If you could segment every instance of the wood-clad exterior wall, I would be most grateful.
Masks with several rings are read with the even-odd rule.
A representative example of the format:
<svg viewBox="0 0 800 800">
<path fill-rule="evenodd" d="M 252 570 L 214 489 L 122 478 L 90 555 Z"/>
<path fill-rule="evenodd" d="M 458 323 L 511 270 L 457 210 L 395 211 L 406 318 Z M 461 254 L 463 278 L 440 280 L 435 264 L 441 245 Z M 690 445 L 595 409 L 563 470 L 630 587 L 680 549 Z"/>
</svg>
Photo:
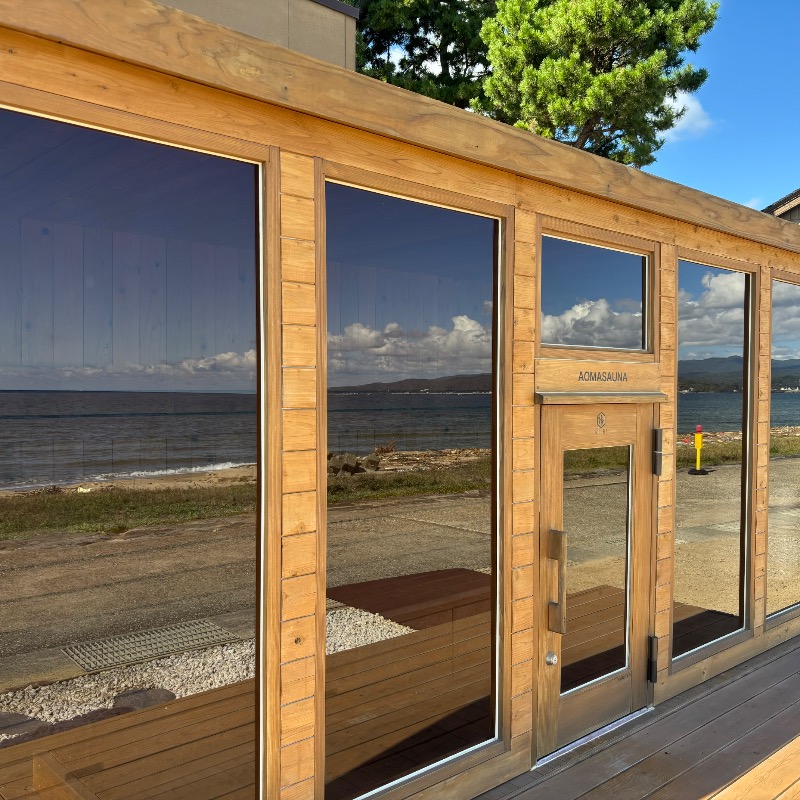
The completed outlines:
<svg viewBox="0 0 800 800">
<path fill-rule="evenodd" d="M 325 627 L 325 325 L 324 182 L 326 177 L 462 209 L 490 208 L 501 219 L 506 239 L 501 267 L 503 351 L 501 469 L 501 743 L 414 785 L 417 797 L 470 797 L 530 768 L 536 753 L 538 630 L 540 407 L 533 401 L 537 391 L 575 390 L 566 376 L 567 354 L 541 347 L 538 338 L 541 231 L 567 232 L 592 242 L 624 244 L 650 254 L 654 268 L 651 310 L 653 354 L 618 355 L 602 364 L 626 364 L 634 388 L 667 396 L 658 406 L 657 426 L 664 430 L 664 468 L 654 487 L 650 630 L 658 639 L 658 678 L 651 697 L 656 704 L 800 632 L 800 618 L 765 625 L 765 580 L 770 409 L 770 295 L 773 270 L 800 282 L 800 231 L 798 227 L 374 82 L 143 0 L 0 0 L 0 106 L 251 161 L 263 165 L 261 386 L 266 427 L 262 432 L 261 631 L 262 786 L 265 798 L 323 798 Z M 670 661 L 675 513 L 675 453 L 677 370 L 677 264 L 683 258 L 751 273 L 755 285 L 750 490 L 750 573 L 746 631 L 730 646 L 678 665 Z M 408 797 L 408 789 L 397 789 L 387 797 Z"/>
</svg>

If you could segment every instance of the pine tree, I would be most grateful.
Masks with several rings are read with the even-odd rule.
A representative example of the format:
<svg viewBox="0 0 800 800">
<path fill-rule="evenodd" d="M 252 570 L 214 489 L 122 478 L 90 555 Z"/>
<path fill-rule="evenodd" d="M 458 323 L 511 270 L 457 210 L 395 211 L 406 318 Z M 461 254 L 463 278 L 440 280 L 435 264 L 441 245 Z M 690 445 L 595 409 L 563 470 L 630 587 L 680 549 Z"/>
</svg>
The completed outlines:
<svg viewBox="0 0 800 800">
<path fill-rule="evenodd" d="M 696 52 L 702 35 L 709 31 L 716 20 L 718 4 L 700 0 L 497 0 L 497 15 L 485 20 L 480 33 L 486 45 L 491 73 L 483 83 L 484 95 L 473 100 L 473 108 L 499 120 L 638 168 L 651 163 L 664 140 L 661 134 L 673 127 L 684 111 L 679 104 L 680 93 L 694 92 L 706 81 L 707 71 L 684 62 L 684 52 Z"/>
</svg>

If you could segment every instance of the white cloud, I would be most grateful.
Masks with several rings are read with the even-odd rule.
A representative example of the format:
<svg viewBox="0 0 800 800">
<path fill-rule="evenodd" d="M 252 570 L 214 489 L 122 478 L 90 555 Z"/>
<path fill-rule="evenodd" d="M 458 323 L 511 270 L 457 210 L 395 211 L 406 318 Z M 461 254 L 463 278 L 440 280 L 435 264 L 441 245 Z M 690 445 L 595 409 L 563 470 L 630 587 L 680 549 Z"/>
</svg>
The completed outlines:
<svg viewBox="0 0 800 800">
<path fill-rule="evenodd" d="M 763 198 L 758 196 L 755 196 L 741 204 L 747 207 L 754 209 L 759 210 L 765 206 Z"/>
<path fill-rule="evenodd" d="M 679 119 L 675 126 L 664 134 L 664 140 L 670 143 L 685 139 L 700 138 L 712 127 L 713 123 L 711 118 L 694 95 L 679 91 L 675 99 L 666 101 L 677 111 L 684 110 L 683 116 Z"/>
<path fill-rule="evenodd" d="M 697 304 L 705 311 L 712 309 L 741 309 L 744 295 L 745 281 L 744 274 L 736 272 L 726 272 L 709 272 L 703 275 L 701 282 L 706 291 L 702 293 Z"/>
<path fill-rule="evenodd" d="M 492 337 L 491 326 L 487 327 L 465 315 L 451 317 L 452 327 L 448 329 L 432 325 L 425 331 L 405 331 L 396 323 L 389 323 L 381 331 L 358 322 L 346 326 L 342 334 L 328 334 L 328 364 L 332 385 L 399 380 L 409 377 L 436 377 L 448 375 L 490 372 L 492 365 Z"/>
<path fill-rule="evenodd" d="M 773 357 L 777 359 L 800 358 L 800 287 L 784 282 L 773 282 L 772 303 Z"/>
<path fill-rule="evenodd" d="M 625 348 L 641 348 L 642 330 L 642 319 L 640 311 L 614 311 L 606 298 L 576 304 L 559 315 L 544 315 L 542 322 L 542 342 L 555 344 Z"/>
<path fill-rule="evenodd" d="M 679 293 L 679 309 L 680 359 L 699 359 L 717 356 L 742 355 L 745 317 L 744 306 L 745 277 L 742 273 L 722 271 L 709 271 L 700 279 L 703 290 L 696 298 L 684 290 Z"/>
<path fill-rule="evenodd" d="M 204 391 L 231 391 L 256 390 L 257 350 L 252 349 L 242 354 L 227 352 L 204 358 L 183 360 L 173 364 L 112 364 L 100 367 L 86 367 L 70 366 L 54 367 L 40 366 L 0 368 L 0 388 L 10 388 L 137 391 L 145 390 Z"/>
</svg>

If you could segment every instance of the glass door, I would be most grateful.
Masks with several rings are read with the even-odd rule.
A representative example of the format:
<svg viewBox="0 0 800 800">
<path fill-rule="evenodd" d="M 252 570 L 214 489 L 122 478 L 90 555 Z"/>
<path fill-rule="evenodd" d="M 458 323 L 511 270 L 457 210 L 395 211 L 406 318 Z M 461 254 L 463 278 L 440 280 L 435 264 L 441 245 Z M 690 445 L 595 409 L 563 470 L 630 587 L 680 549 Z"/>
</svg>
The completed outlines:
<svg viewBox="0 0 800 800">
<path fill-rule="evenodd" d="M 542 420 L 542 498 L 540 555 L 540 642 L 538 752 L 539 758 L 647 704 L 646 662 L 649 621 L 652 466 L 652 406 L 631 404 L 544 406 Z"/>
</svg>

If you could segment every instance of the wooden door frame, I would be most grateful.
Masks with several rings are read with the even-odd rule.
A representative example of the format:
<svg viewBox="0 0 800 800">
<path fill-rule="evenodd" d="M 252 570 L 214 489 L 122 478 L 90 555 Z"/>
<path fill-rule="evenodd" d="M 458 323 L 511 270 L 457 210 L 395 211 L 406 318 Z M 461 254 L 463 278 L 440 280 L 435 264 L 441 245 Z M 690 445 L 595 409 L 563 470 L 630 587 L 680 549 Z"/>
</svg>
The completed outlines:
<svg viewBox="0 0 800 800">
<path fill-rule="evenodd" d="M 629 665 L 631 713 L 648 705 L 652 699 L 652 691 L 647 679 L 647 639 L 651 635 L 653 510 L 655 494 L 655 479 L 652 472 L 651 439 L 655 418 L 655 406 L 649 403 L 636 403 L 635 408 L 635 429 L 628 434 L 624 433 L 610 440 L 599 440 L 596 446 L 611 446 L 630 443 L 634 445 L 634 459 L 630 466 L 632 483 L 630 531 L 641 531 L 631 542 L 628 582 L 631 604 L 628 616 L 630 626 L 639 631 L 636 646 L 631 648 Z M 571 448 L 564 441 L 560 424 L 546 424 L 547 412 L 543 408 L 541 429 L 540 482 L 541 489 L 540 574 L 538 677 L 537 738 L 537 750 L 541 757 L 570 742 L 557 742 L 559 715 L 562 704 L 560 692 L 553 689 L 553 682 L 560 673 L 545 665 L 545 656 L 552 651 L 561 660 L 561 635 L 549 632 L 547 622 L 547 605 L 552 598 L 546 542 L 551 527 L 558 527 L 550 509 L 558 509 L 556 516 L 561 519 L 561 497 L 547 497 L 563 485 L 558 478 L 551 485 L 547 464 L 548 459 Z M 605 398 L 598 404 L 588 404 L 584 397 L 576 409 L 592 414 L 620 407 Z M 604 697 L 614 690 L 613 684 L 616 679 L 611 675 L 607 684 L 589 684 L 591 692 Z M 576 405 L 553 405 L 551 415 L 560 415 Z M 575 738 L 586 734 L 582 730 Z M 604 685 L 606 689 L 595 688 Z"/>
</svg>

